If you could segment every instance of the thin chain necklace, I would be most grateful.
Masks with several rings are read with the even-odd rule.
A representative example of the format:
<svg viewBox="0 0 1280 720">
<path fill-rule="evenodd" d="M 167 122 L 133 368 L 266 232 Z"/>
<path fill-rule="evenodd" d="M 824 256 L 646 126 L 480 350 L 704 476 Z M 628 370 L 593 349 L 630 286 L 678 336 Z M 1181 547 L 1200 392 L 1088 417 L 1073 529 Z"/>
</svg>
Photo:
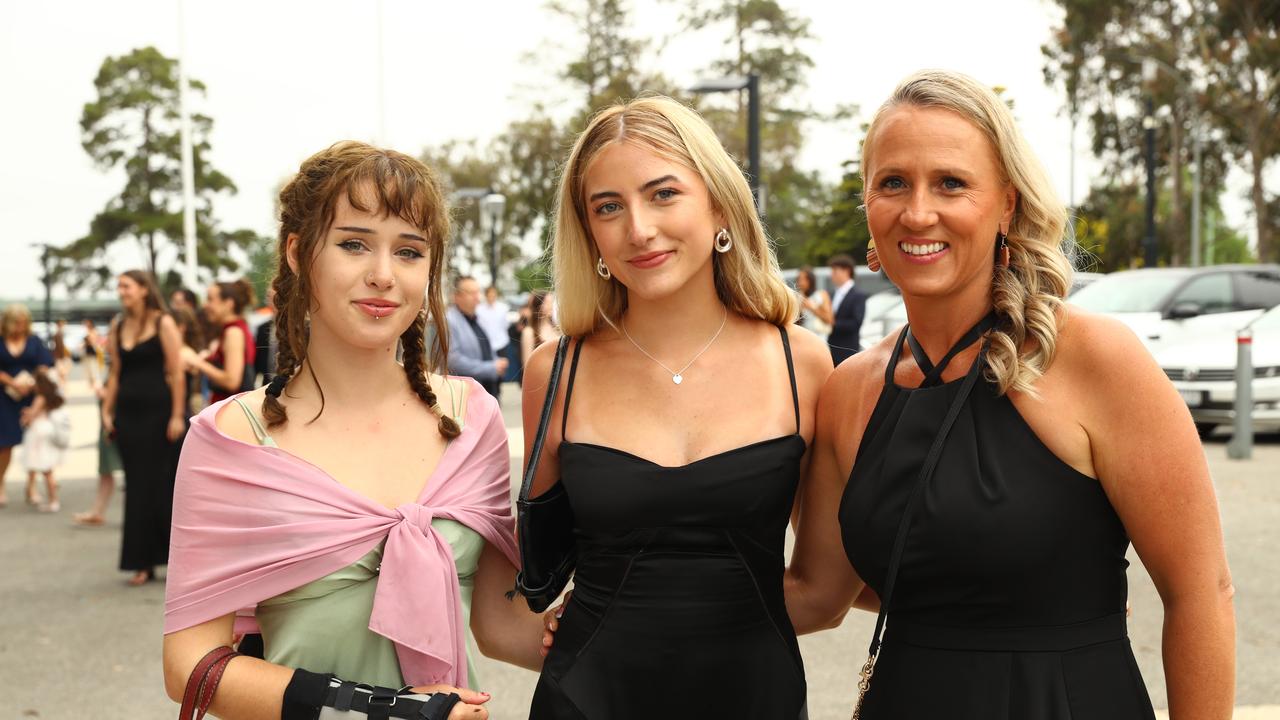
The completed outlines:
<svg viewBox="0 0 1280 720">
<path fill-rule="evenodd" d="M 689 368 L 695 361 L 711 347 L 721 334 L 727 322 L 727 306 L 720 326 L 707 343 L 679 371 L 673 371 L 643 348 L 629 333 L 625 326 L 625 321 L 620 322 L 624 334 L 631 343 L 644 355 L 672 375 L 673 384 L 680 385 L 683 380 L 683 372 Z"/>
</svg>

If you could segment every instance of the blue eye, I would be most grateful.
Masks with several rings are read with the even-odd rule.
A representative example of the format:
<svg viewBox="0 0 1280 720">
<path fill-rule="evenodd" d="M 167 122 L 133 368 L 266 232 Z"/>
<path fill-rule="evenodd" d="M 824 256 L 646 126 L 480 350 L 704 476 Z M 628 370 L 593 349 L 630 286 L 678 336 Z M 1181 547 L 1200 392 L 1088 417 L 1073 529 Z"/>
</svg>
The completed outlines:
<svg viewBox="0 0 1280 720">
<path fill-rule="evenodd" d="M 619 203 L 613 202 L 607 202 L 597 207 L 595 212 L 598 216 L 615 212 L 621 207 Z"/>
<path fill-rule="evenodd" d="M 345 240 L 338 243 L 339 247 L 349 252 L 356 252 L 365 249 L 364 243 L 361 241 L 353 239 Z"/>
<path fill-rule="evenodd" d="M 397 251 L 397 255 L 403 258 L 414 260 L 423 258 L 425 255 L 414 248 L 406 247 Z"/>
<path fill-rule="evenodd" d="M 899 177 L 895 176 L 891 176 L 881 180 L 880 187 L 883 189 L 895 190 L 905 187 L 905 182 Z"/>
<path fill-rule="evenodd" d="M 948 190 L 956 190 L 964 188 L 967 185 L 961 180 L 954 177 L 947 177 L 942 180 L 943 187 Z"/>
<path fill-rule="evenodd" d="M 676 190 L 671 188 L 664 188 L 659 190 L 655 194 L 655 198 L 659 200 L 669 200 L 674 198 L 680 193 Z"/>
</svg>

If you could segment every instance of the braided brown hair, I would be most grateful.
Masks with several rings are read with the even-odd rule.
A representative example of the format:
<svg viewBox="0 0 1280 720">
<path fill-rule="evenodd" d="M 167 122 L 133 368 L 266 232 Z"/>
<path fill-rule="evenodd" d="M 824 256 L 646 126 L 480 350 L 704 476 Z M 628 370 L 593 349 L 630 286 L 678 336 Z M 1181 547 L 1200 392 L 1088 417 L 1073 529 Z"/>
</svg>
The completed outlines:
<svg viewBox="0 0 1280 720">
<path fill-rule="evenodd" d="M 448 350 L 443 281 L 449 223 L 448 211 L 437 175 L 421 161 L 398 152 L 352 141 L 342 141 L 308 158 L 279 194 L 280 224 L 277 248 L 277 272 L 272 282 L 277 310 L 275 326 L 278 342 L 276 365 L 279 378 L 263 399 L 262 413 L 270 429 L 288 421 L 286 408 L 279 398 L 279 391 L 303 367 L 309 338 L 308 313 L 313 305 L 311 267 L 320 242 L 332 225 L 339 199 L 344 196 L 356 210 L 391 214 L 424 231 L 429 243 L 430 270 L 423 314 L 419 313 L 401 336 L 404 371 L 416 395 L 439 417 L 440 434 L 451 439 L 461 432 L 457 422 L 443 412 L 427 378 L 429 369 L 445 370 Z M 287 253 L 289 238 L 296 234 L 297 272 L 289 267 Z M 428 317 L 433 326 L 430 368 L 426 357 L 425 338 Z M 324 393 L 312 370 L 311 375 L 320 391 L 321 407 L 313 422 L 324 410 Z"/>
</svg>

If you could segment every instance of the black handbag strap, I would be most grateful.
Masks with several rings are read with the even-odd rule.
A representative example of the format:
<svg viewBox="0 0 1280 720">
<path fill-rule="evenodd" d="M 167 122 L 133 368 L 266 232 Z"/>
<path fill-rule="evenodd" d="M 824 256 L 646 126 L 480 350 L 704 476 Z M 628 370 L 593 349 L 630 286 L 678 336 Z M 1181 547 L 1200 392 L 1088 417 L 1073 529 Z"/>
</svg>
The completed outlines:
<svg viewBox="0 0 1280 720">
<path fill-rule="evenodd" d="M 566 354 L 571 338 L 563 335 L 559 340 L 548 379 L 547 392 L 542 409 L 538 429 L 526 465 L 518 500 L 527 503 L 540 459 Z"/>
<path fill-rule="evenodd" d="M 967 400 L 981 373 L 984 359 L 989 345 L 989 339 L 983 339 L 982 345 L 943 421 L 922 466 L 916 482 L 909 497 L 900 520 L 891 556 L 874 632 L 869 649 L 869 654 L 873 659 L 879 650 L 905 544 L 914 511 L 923 495 L 923 491 L 935 469 L 950 431 Z M 994 325 L 996 317 L 992 312 L 965 334 L 943 361 L 928 371 L 930 376 L 936 374 L 940 376 L 942 369 L 955 353 L 971 344 Z"/>
</svg>

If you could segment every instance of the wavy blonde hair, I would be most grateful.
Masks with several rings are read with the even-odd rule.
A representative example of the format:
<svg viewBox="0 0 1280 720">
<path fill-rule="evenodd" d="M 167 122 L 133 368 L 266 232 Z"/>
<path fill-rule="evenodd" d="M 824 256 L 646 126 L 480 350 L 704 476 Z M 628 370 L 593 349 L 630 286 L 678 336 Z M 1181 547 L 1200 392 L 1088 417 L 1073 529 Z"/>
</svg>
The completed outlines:
<svg viewBox="0 0 1280 720">
<path fill-rule="evenodd" d="M 799 302 L 783 282 L 773 249 L 758 218 L 746 178 L 703 118 L 691 109 L 668 97 L 648 96 L 607 107 L 594 115 L 577 139 L 562 171 L 556 211 L 556 226 L 551 250 L 560 324 L 564 334 L 581 337 L 597 330 L 602 322 L 613 327 L 627 307 L 627 288 L 615 280 L 601 278 L 595 270 L 599 254 L 589 231 L 584 194 L 585 175 L 592 162 L 611 144 L 627 142 L 698 172 L 709 192 L 711 208 L 725 218 L 734 246 L 728 253 L 713 253 L 715 286 L 719 299 L 733 312 L 782 326 L 795 320 Z"/>
<path fill-rule="evenodd" d="M 1017 191 L 1017 200 L 1007 236 L 1010 258 L 1008 268 L 995 264 L 991 296 L 999 321 L 989 335 L 991 343 L 987 356 L 987 377 L 1002 394 L 1013 391 L 1035 394 L 1034 383 L 1053 362 L 1058 334 L 1058 312 L 1071 285 L 1074 242 L 1067 233 L 1067 210 L 1054 191 L 1045 170 L 1022 135 L 1007 105 L 990 89 L 965 74 L 938 70 L 923 70 L 904 79 L 876 113 L 868 129 L 861 160 L 864 182 L 876 133 L 888 112 L 900 106 L 943 109 L 956 113 L 982 131 L 989 140 L 1006 179 Z"/>
</svg>

